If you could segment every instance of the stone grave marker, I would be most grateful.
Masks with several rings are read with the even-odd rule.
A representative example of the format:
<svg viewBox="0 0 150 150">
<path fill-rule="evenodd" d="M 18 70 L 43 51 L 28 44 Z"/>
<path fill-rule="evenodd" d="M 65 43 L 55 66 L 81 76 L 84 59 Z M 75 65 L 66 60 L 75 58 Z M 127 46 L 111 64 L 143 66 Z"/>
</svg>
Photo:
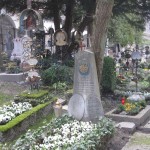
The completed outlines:
<svg viewBox="0 0 150 150">
<path fill-rule="evenodd" d="M 86 51 L 80 51 L 76 54 L 75 58 L 75 62 L 74 81 L 74 89 L 72 98 L 70 99 L 68 108 L 69 114 L 70 114 L 77 119 L 75 116 L 80 113 L 81 110 L 77 112 L 71 113 L 69 112 L 72 111 L 73 111 L 73 107 L 76 107 L 76 103 L 78 103 L 79 103 L 77 99 L 78 98 L 73 98 L 75 94 L 76 95 L 77 94 L 82 96 L 84 101 L 84 109 L 83 106 L 81 108 L 79 104 L 78 104 L 79 108 L 77 109 L 83 109 L 84 111 L 82 112 L 84 112 L 83 116 L 80 114 L 82 116 L 82 120 L 85 121 L 91 121 L 95 122 L 99 120 L 102 116 L 104 116 L 103 108 L 101 103 L 99 89 L 99 85 L 97 76 L 97 72 L 96 67 L 94 53 L 89 50 L 84 50 Z"/>
</svg>

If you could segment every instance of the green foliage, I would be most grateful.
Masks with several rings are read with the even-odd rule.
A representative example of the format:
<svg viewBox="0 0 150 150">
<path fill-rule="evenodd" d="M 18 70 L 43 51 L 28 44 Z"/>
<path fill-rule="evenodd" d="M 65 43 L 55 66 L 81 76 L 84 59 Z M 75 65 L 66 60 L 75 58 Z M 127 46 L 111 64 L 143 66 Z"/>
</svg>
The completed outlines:
<svg viewBox="0 0 150 150">
<path fill-rule="evenodd" d="M 65 93 L 65 97 L 68 101 L 70 99 L 73 94 L 73 89 L 69 89 L 71 90 L 67 90 Z"/>
<path fill-rule="evenodd" d="M 7 69 L 6 67 L 7 73 L 13 74 L 14 73 L 20 73 L 21 71 L 21 69 L 15 64 L 18 62 L 9 62 L 8 65 Z"/>
<path fill-rule="evenodd" d="M 79 149 L 78 150 L 82 149 L 83 150 L 106 149 L 106 146 L 108 142 L 113 135 L 115 129 L 114 126 L 113 122 L 109 119 L 104 117 L 96 124 L 93 126 L 91 131 L 84 134 L 86 135 L 80 138 L 82 139 L 76 141 L 76 142 L 68 144 L 69 143 L 64 144 L 61 146 L 62 150 L 68 150 L 66 149 L 75 150 Z M 13 145 L 13 148 L 11 149 L 15 149 L 19 150 L 21 148 L 23 149 L 29 147 L 34 150 L 36 146 L 34 145 L 39 145 L 39 141 L 42 141 L 40 142 L 41 144 L 43 143 L 43 139 L 47 137 L 52 135 L 53 137 L 56 133 L 59 136 L 67 133 L 61 133 L 62 131 L 62 126 L 66 126 L 70 124 L 80 126 L 81 133 L 83 133 L 81 125 L 82 125 L 82 122 L 78 122 L 78 123 L 71 118 L 67 116 L 63 116 L 63 117 L 56 118 L 54 119 L 49 123 L 41 127 L 37 128 L 34 132 L 30 130 L 24 135 L 19 138 Z M 50 144 L 54 144 L 55 148 L 51 148 L 55 150 L 57 146 L 53 142 Z M 77 136 L 74 134 L 72 134 L 73 138 Z M 73 128 L 71 127 L 67 128 L 71 130 Z M 73 129 L 72 133 L 74 133 L 74 131 Z M 69 133 L 68 131 L 68 135 L 69 137 Z M 90 121 L 89 124 L 91 124 Z M 77 131 L 75 131 L 76 134 Z"/>
<path fill-rule="evenodd" d="M 105 57 L 104 60 L 104 62 L 102 76 L 101 84 L 102 86 L 102 91 L 105 92 L 113 92 L 115 88 L 116 83 L 116 79 L 115 66 L 114 60 L 110 57 Z"/>
<path fill-rule="evenodd" d="M 32 91 L 31 93 L 29 92 L 23 92 L 18 96 L 25 98 L 37 99 L 42 97 L 48 94 L 48 91 L 46 90 L 40 90 L 36 91 Z"/>
<path fill-rule="evenodd" d="M 74 65 L 74 60 L 72 59 L 69 59 L 65 60 L 64 64 L 69 67 L 73 67 Z"/>
<path fill-rule="evenodd" d="M 6 124 L 4 125 L 0 125 L 0 131 L 3 132 L 4 132 L 10 129 L 21 122 L 22 121 L 29 116 L 36 112 L 45 107 L 50 103 L 48 102 L 49 103 L 41 104 L 26 112 L 18 116 L 10 121 Z"/>
<path fill-rule="evenodd" d="M 141 30 L 138 26 L 137 28 L 133 25 L 131 25 L 128 21 L 128 19 L 124 16 L 117 16 L 112 18 L 110 23 L 109 26 L 108 32 L 108 36 L 110 40 L 111 41 L 115 43 L 119 43 L 123 46 L 126 46 L 128 44 L 133 44 L 134 42 L 139 44 L 140 43 L 142 42 L 142 38 L 143 28 Z M 127 14 L 128 17 L 129 15 L 130 20 L 140 20 L 141 18 L 135 15 Z M 144 27 L 144 20 L 143 22 L 139 24 Z"/>
<path fill-rule="evenodd" d="M 27 93 L 23 93 L 22 95 L 24 96 L 18 96 L 14 98 L 14 100 L 16 103 L 21 102 L 28 102 L 34 107 L 40 104 L 43 104 L 50 101 L 56 101 L 58 98 L 53 95 L 52 93 L 48 93 L 48 91 L 44 91 L 46 92 L 43 92 L 43 95 L 42 93 L 38 95 L 40 96 L 36 96 L 36 92 L 32 93 L 31 95 Z"/>
<path fill-rule="evenodd" d="M 41 78 L 44 84 L 47 85 L 53 85 L 54 83 L 61 82 L 66 82 L 68 84 L 69 82 L 69 84 L 73 82 L 73 72 L 72 68 L 68 67 L 64 65 L 63 66 L 58 64 L 53 64 L 50 68 L 46 70 L 41 73 Z"/>
<path fill-rule="evenodd" d="M 109 141 L 113 135 L 115 130 L 113 122 L 107 118 L 104 118 L 102 119 L 96 124 L 94 129 L 83 138 L 77 143 L 75 145 L 71 146 L 71 149 L 82 150 L 102 150 L 106 149 L 106 146 Z"/>
<path fill-rule="evenodd" d="M 51 67 L 52 60 L 49 58 L 45 58 L 43 59 L 39 59 L 38 63 L 37 63 L 36 67 L 40 67 L 42 70 L 49 69 L 47 68 Z"/>
<path fill-rule="evenodd" d="M 120 104 L 117 106 L 116 113 L 119 113 L 125 110 L 124 105 Z"/>
<path fill-rule="evenodd" d="M 119 113 L 123 111 L 124 111 L 129 115 L 135 115 L 139 113 L 140 111 L 146 107 L 146 101 L 145 100 L 137 101 L 130 101 L 127 99 L 124 105 L 122 104 L 120 104 L 118 105 L 116 110 L 115 113 Z"/>
<path fill-rule="evenodd" d="M 61 83 L 62 82 L 56 82 L 58 83 L 54 83 L 52 87 L 56 90 L 60 90 L 65 91 L 67 88 L 67 86 L 65 82 Z"/>
</svg>

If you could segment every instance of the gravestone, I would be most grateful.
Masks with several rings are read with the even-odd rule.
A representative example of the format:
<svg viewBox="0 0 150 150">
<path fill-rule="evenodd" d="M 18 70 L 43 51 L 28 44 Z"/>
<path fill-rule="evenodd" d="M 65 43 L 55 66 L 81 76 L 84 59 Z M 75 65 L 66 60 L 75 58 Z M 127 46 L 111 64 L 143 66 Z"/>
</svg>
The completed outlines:
<svg viewBox="0 0 150 150">
<path fill-rule="evenodd" d="M 6 52 L 8 55 L 9 58 L 10 56 L 14 46 L 13 42 L 14 34 L 15 36 L 15 31 L 16 27 L 14 22 L 10 16 L 6 14 L 1 14 L 0 17 L 0 36 L 1 34 L 0 39 L 0 48 L 1 50 Z"/>
<path fill-rule="evenodd" d="M 86 51 L 79 51 L 75 56 L 75 63 L 74 80 L 73 95 L 69 102 L 68 109 L 70 115 L 71 115 L 78 120 L 87 121 L 97 122 L 100 118 L 104 116 L 103 108 L 101 103 L 99 90 L 99 86 L 95 61 L 94 53 L 89 50 L 84 50 Z M 79 101 L 77 97 L 74 96 L 76 95 L 80 95 L 83 97 L 82 100 Z M 77 112 L 73 110 L 78 106 L 79 107 Z M 84 104 L 83 106 L 83 102 L 84 100 Z M 82 115 L 82 119 L 81 117 Z"/>
<path fill-rule="evenodd" d="M 23 45 L 21 39 L 22 38 L 17 37 L 13 40 L 14 46 L 14 48 L 11 54 L 10 60 L 12 60 L 16 59 L 21 60 L 22 55 L 23 51 Z"/>
</svg>

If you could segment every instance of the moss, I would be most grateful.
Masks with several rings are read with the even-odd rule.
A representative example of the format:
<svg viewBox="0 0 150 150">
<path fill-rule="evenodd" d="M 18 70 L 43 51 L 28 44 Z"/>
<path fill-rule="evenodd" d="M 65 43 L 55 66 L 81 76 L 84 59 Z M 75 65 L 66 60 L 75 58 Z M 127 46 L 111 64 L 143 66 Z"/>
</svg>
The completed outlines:
<svg viewBox="0 0 150 150">
<path fill-rule="evenodd" d="M 26 93 L 28 92 L 22 93 L 18 96 L 25 98 L 37 99 L 42 97 L 48 94 L 48 91 L 46 90 L 41 90 L 37 91 L 33 91 L 32 93 Z"/>
<path fill-rule="evenodd" d="M 10 121 L 5 125 L 0 125 L 0 131 L 3 132 L 4 132 L 10 129 L 16 125 L 21 122 L 29 116 L 41 109 L 48 105 L 49 103 L 50 105 L 50 102 L 46 102 L 48 103 L 41 104 L 26 112 L 18 116 Z"/>
</svg>

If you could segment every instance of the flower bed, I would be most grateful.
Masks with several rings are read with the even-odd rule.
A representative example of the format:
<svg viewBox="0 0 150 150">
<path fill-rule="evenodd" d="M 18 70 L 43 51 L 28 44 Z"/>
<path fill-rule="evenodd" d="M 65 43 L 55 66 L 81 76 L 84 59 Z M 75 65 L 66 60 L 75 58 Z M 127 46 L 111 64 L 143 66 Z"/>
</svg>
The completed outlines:
<svg viewBox="0 0 150 150">
<path fill-rule="evenodd" d="M 38 91 L 33 91 L 30 93 L 26 92 L 22 93 L 18 96 L 16 96 L 14 100 L 16 103 L 24 101 L 27 102 L 31 103 L 33 107 L 37 106 L 39 104 L 43 104 L 49 101 L 51 101 L 51 99 L 55 99 L 54 100 L 58 98 L 54 97 L 49 93 L 48 92 L 47 90 L 40 90 Z"/>
<path fill-rule="evenodd" d="M 48 115 L 48 114 L 53 112 L 53 106 L 52 108 L 53 102 L 47 102 L 49 103 L 41 104 L 33 108 L 28 111 L 27 111 L 13 119 L 6 124 L 4 125 L 0 125 L 0 142 L 10 141 L 14 139 L 15 137 L 19 135 L 26 130 L 29 126 L 34 124 L 37 120 L 42 118 L 43 117 Z"/>
<path fill-rule="evenodd" d="M 109 140 L 112 136 L 114 131 L 114 127 L 112 122 L 108 119 L 104 118 L 96 124 L 93 124 L 89 122 L 80 122 L 66 116 L 61 117 L 63 118 L 58 118 L 54 120 L 49 124 L 42 127 L 41 127 L 34 132 L 33 132 L 29 130 L 25 135 L 18 139 L 14 145 L 13 144 L 12 150 L 31 149 L 29 150 L 37 149 L 35 150 L 48 149 L 54 150 L 59 149 L 63 150 L 72 149 L 82 149 L 84 150 L 99 149 L 103 150 L 104 148 L 107 144 Z"/>
<path fill-rule="evenodd" d="M 115 121 L 120 122 L 131 122 L 135 123 L 136 127 L 140 126 L 141 125 L 149 118 L 150 110 L 150 106 L 148 105 L 136 115 L 128 115 L 120 114 L 116 114 L 116 109 L 114 109 L 105 114 L 105 116 L 110 118 Z"/>
<path fill-rule="evenodd" d="M 6 105 L 8 106 L 4 105 L 3 107 L 0 107 L 0 125 L 3 125 L 7 123 L 14 118 L 19 115 L 31 109 L 32 109 L 32 105 L 31 104 L 27 102 L 19 103 L 18 104 L 13 102 L 12 101 L 11 105 Z"/>
<path fill-rule="evenodd" d="M 120 113 L 126 115 L 137 115 L 140 111 L 146 107 L 146 101 L 145 100 L 137 101 L 133 101 L 125 100 L 127 101 L 122 101 L 122 104 L 119 104 L 117 107 L 115 112 L 113 113 L 119 114 Z M 125 113 L 122 113 L 123 112 Z"/>
</svg>

